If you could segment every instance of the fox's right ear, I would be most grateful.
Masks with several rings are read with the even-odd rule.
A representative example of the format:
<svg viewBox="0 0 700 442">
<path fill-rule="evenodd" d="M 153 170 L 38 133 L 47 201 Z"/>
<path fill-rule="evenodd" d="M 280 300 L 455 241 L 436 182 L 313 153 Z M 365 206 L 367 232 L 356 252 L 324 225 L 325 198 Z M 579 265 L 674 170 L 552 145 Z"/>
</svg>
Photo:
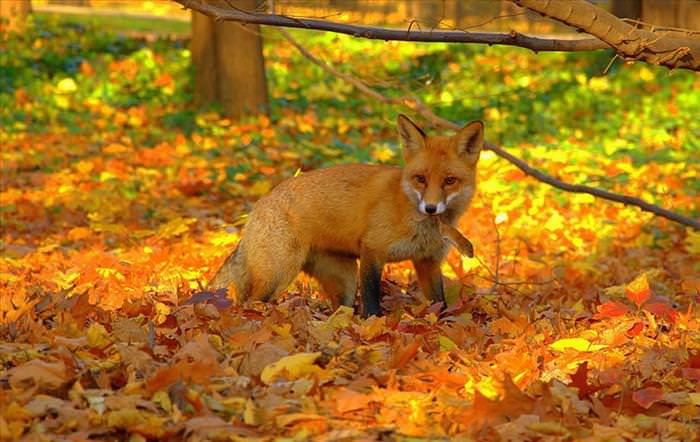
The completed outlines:
<svg viewBox="0 0 700 442">
<path fill-rule="evenodd" d="M 407 158 L 411 156 L 416 152 L 424 147 L 425 143 L 425 133 L 414 123 L 406 116 L 400 113 L 397 120 L 398 130 L 404 153 L 404 157 Z"/>
</svg>

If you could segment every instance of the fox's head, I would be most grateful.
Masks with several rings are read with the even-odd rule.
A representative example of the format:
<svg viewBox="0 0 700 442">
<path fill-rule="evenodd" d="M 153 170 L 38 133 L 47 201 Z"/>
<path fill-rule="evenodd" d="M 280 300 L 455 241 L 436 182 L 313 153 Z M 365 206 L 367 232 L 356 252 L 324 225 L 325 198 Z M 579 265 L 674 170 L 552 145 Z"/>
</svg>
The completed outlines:
<svg viewBox="0 0 700 442">
<path fill-rule="evenodd" d="M 403 154 L 405 162 L 402 179 L 402 185 L 406 194 L 416 205 L 419 212 L 425 215 L 440 215 L 449 209 L 460 214 L 469 203 L 474 193 L 476 176 L 476 167 L 484 140 L 484 127 L 482 121 L 475 121 L 468 124 L 452 136 L 428 136 L 414 123 L 404 115 L 399 115 L 398 120 L 399 135 L 403 146 Z"/>
</svg>

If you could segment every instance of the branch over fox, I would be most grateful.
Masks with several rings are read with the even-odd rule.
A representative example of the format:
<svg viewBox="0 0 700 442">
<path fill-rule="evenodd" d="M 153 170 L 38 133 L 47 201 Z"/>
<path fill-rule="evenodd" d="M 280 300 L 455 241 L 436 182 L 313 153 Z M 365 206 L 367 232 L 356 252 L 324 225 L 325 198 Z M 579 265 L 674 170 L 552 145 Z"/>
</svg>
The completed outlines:
<svg viewBox="0 0 700 442">
<path fill-rule="evenodd" d="M 312 171 L 284 181 L 256 203 L 246 224 L 242 240 L 209 284 L 210 290 L 234 285 L 238 302 L 252 300 L 269 300 L 285 290 L 302 270 L 314 277 L 334 304 L 354 305 L 358 282 L 357 261 L 359 257 L 359 283 L 364 316 L 380 315 L 380 281 L 384 263 L 411 259 L 415 268 L 419 284 L 425 295 L 434 302 L 445 302 L 440 264 L 449 249 L 441 233 L 441 223 L 454 226 L 469 204 L 476 187 L 476 168 L 484 138 L 483 122 L 473 121 L 452 136 L 428 136 L 406 116 L 399 115 L 398 126 L 405 163 L 404 168 L 382 165 L 348 164 Z"/>
</svg>

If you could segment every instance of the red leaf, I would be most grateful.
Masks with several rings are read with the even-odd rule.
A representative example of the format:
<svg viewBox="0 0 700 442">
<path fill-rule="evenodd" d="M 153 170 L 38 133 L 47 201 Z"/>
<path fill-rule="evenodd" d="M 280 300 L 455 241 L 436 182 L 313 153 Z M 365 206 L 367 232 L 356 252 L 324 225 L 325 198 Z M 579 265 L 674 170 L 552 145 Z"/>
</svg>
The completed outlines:
<svg viewBox="0 0 700 442">
<path fill-rule="evenodd" d="M 650 303 L 645 305 L 644 309 L 652 312 L 655 316 L 666 319 L 673 324 L 675 324 L 678 316 L 678 314 L 669 304 L 663 303 L 658 302 L 656 303 Z"/>
<path fill-rule="evenodd" d="M 585 361 L 579 365 L 577 371 L 573 374 L 570 377 L 572 381 L 570 385 L 578 388 L 578 393 L 579 399 L 583 399 L 600 390 L 602 388 L 597 386 L 592 386 L 588 384 L 588 369 L 587 364 L 589 362 Z"/>
<path fill-rule="evenodd" d="M 631 328 L 627 330 L 626 335 L 629 337 L 633 337 L 638 335 L 642 332 L 644 328 L 644 324 L 641 322 L 636 322 Z"/>
<path fill-rule="evenodd" d="M 588 386 L 587 379 L 588 370 L 587 367 L 587 361 L 582 362 L 584 363 L 579 364 L 577 371 L 572 375 L 570 377 L 572 381 L 571 385 L 578 388 L 579 399 L 583 399 L 586 395 L 586 391 Z"/>
<path fill-rule="evenodd" d="M 688 358 L 687 365 L 688 367 L 693 368 L 699 368 L 700 370 L 700 353 L 691 353 Z"/>
<path fill-rule="evenodd" d="M 635 391 L 632 395 L 632 399 L 638 404 L 645 409 L 649 409 L 654 403 L 662 399 L 664 393 L 662 389 L 657 387 L 650 387 Z"/>
<path fill-rule="evenodd" d="M 683 378 L 690 379 L 697 381 L 700 381 L 700 369 L 696 368 L 683 368 L 682 370 Z"/>
<path fill-rule="evenodd" d="M 622 316 L 629 312 L 629 307 L 621 302 L 615 301 L 609 301 L 602 304 L 598 307 L 598 312 L 592 318 L 597 320 Z"/>
<path fill-rule="evenodd" d="M 639 307 L 647 301 L 650 297 L 651 293 L 646 274 L 642 274 L 626 286 L 625 290 L 627 298 L 633 302 Z"/>
</svg>

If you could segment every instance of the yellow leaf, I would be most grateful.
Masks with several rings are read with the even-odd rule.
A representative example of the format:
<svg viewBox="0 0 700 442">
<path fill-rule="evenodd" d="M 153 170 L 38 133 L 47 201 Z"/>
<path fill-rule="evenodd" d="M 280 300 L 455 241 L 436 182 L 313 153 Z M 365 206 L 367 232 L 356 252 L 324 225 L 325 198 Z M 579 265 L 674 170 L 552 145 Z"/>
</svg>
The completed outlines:
<svg viewBox="0 0 700 442">
<path fill-rule="evenodd" d="M 80 271 L 73 270 L 67 273 L 60 272 L 55 276 L 53 277 L 52 282 L 56 283 L 59 288 L 65 290 L 73 287 L 76 281 L 80 275 Z"/>
<path fill-rule="evenodd" d="M 691 392 L 693 393 L 688 393 L 691 403 L 697 406 L 700 406 L 700 392 Z"/>
<path fill-rule="evenodd" d="M 497 391 L 496 385 L 492 377 L 486 377 L 478 382 L 475 386 L 475 389 L 479 391 L 482 395 L 492 400 L 496 400 L 499 396 L 498 389 Z"/>
<path fill-rule="evenodd" d="M 564 223 L 565 219 L 561 215 L 559 212 L 554 211 L 550 217 L 545 223 L 544 228 L 552 232 L 560 230 L 564 227 Z"/>
<path fill-rule="evenodd" d="M 155 320 L 156 324 L 160 324 L 164 322 L 169 314 L 171 313 L 171 308 L 165 304 L 160 302 L 155 303 L 156 316 Z"/>
<path fill-rule="evenodd" d="M 106 422 L 108 427 L 123 428 L 128 428 L 136 426 L 143 423 L 144 417 L 140 411 L 134 408 L 124 408 L 107 413 L 106 418 L 107 416 Z"/>
<path fill-rule="evenodd" d="M 333 329 L 339 329 L 348 327 L 351 324 L 354 313 L 353 308 L 348 306 L 340 306 L 328 319 L 325 323 Z"/>
<path fill-rule="evenodd" d="M 258 181 L 250 188 L 250 192 L 254 195 L 262 195 L 268 193 L 271 188 L 271 183 L 268 181 Z"/>
<path fill-rule="evenodd" d="M 243 419 L 245 424 L 253 426 L 259 424 L 259 422 L 257 410 L 252 400 L 248 399 L 246 403 L 245 408 L 243 415 Z"/>
<path fill-rule="evenodd" d="M 439 345 L 440 347 L 440 351 L 448 351 L 452 349 L 457 347 L 457 345 L 449 338 L 445 336 L 440 335 L 438 338 Z"/>
<path fill-rule="evenodd" d="M 152 398 L 152 401 L 160 406 L 164 410 L 170 412 L 172 409 L 172 403 L 169 396 L 167 392 L 163 391 L 156 391 Z"/>
<path fill-rule="evenodd" d="M 684 242 L 688 251 L 692 254 L 696 255 L 700 255 L 700 231 L 696 232 L 697 231 L 692 231 L 688 228 L 686 238 Z"/>
<path fill-rule="evenodd" d="M 222 247 L 232 245 L 238 242 L 239 237 L 238 233 L 231 233 L 224 231 L 216 232 L 209 241 L 212 244 L 218 247 Z"/>
<path fill-rule="evenodd" d="M 77 85 L 72 78 L 66 78 L 59 81 L 56 89 L 57 93 L 64 94 L 69 94 L 74 93 L 77 89 Z"/>
<path fill-rule="evenodd" d="M 109 344 L 111 341 L 109 334 L 103 325 L 99 323 L 94 323 L 87 329 L 87 336 L 88 344 L 92 347 L 102 348 Z"/>
<path fill-rule="evenodd" d="M 586 339 L 582 338 L 565 338 L 556 341 L 548 346 L 554 350 L 560 351 L 564 351 L 567 349 L 574 349 L 578 351 L 595 351 L 606 348 L 606 345 L 598 344 L 593 344 Z"/>
<path fill-rule="evenodd" d="M 197 220 L 193 218 L 186 218 L 180 217 L 175 219 L 171 220 L 165 224 L 160 226 L 158 230 L 158 236 L 162 238 L 169 238 L 177 236 L 183 234 L 189 230 L 188 226 Z"/>
<path fill-rule="evenodd" d="M 312 353 L 300 353 L 284 357 L 277 361 L 268 365 L 263 369 L 260 377 L 262 382 L 269 385 L 276 379 L 285 373 L 288 380 L 294 380 L 306 377 L 308 375 L 321 371 L 321 368 L 313 364 L 321 356 L 321 352 L 314 352 Z"/>
</svg>

